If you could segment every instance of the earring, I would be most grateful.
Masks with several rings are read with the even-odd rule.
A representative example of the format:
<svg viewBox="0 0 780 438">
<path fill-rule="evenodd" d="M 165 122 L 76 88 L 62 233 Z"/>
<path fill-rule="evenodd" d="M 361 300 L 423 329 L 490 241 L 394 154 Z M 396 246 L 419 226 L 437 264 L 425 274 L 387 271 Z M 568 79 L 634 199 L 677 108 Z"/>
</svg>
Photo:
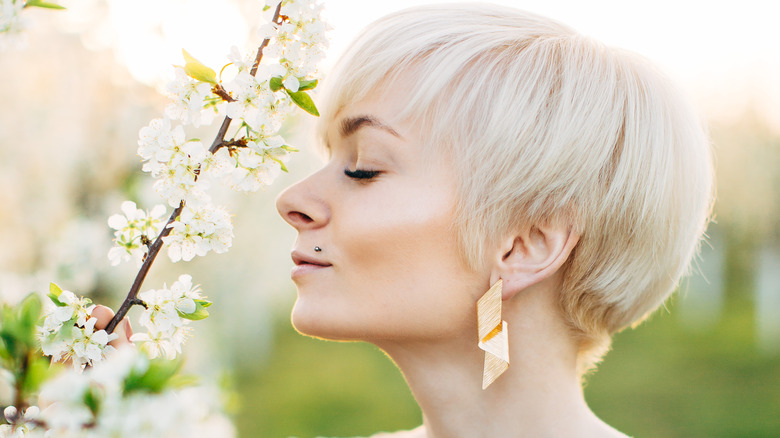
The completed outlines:
<svg viewBox="0 0 780 438">
<path fill-rule="evenodd" d="M 485 357 L 482 388 L 484 390 L 504 372 L 509 366 L 508 334 L 507 322 L 501 320 L 502 291 L 502 280 L 500 279 L 477 301 L 477 309 L 479 340 L 479 348 L 485 351 Z"/>
</svg>

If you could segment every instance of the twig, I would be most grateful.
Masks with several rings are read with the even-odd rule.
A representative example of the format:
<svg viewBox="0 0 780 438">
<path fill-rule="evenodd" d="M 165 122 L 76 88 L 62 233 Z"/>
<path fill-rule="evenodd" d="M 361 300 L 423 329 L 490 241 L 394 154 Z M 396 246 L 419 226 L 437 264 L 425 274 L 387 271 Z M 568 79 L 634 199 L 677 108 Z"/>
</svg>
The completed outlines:
<svg viewBox="0 0 780 438">
<path fill-rule="evenodd" d="M 125 299 L 108 325 L 105 329 L 107 333 L 111 334 L 133 305 L 139 305 L 143 302 L 137 299 L 137 295 L 156 257 L 162 248 L 164 243 L 163 238 L 170 234 L 171 230 L 170 225 L 179 217 L 186 203 L 182 200 L 179 205 L 173 212 L 169 218 L 165 226 L 149 248 L 147 255 Z M 223 121 L 219 130 L 209 150 L 213 154 L 221 147 L 231 143 L 225 141 L 225 136 L 232 120 L 231 118 L 226 116 Z M 256 75 L 258 68 L 263 56 L 263 50 L 269 44 L 269 39 L 265 38 L 258 49 L 254 64 L 250 72 L 252 76 Z M 278 25 L 280 20 L 281 0 L 276 8 L 272 21 Z M 196 174 L 199 174 L 199 167 Z"/>
</svg>

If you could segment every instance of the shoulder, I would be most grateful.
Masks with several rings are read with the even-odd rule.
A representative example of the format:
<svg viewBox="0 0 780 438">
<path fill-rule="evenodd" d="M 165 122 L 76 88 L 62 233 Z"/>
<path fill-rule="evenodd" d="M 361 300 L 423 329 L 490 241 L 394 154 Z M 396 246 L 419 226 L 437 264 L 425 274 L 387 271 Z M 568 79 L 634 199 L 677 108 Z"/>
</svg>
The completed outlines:
<svg viewBox="0 0 780 438">
<path fill-rule="evenodd" d="M 405 431 L 387 432 L 382 432 L 372 435 L 369 437 L 354 437 L 357 438 L 425 438 L 426 434 L 423 426 L 420 426 L 414 429 Z"/>
</svg>

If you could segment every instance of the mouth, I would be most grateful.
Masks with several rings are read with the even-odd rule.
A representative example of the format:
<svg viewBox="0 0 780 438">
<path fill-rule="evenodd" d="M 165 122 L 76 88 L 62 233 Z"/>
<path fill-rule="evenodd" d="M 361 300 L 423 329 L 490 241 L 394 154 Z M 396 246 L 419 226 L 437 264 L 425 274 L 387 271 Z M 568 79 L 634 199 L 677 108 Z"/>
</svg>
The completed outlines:
<svg viewBox="0 0 780 438">
<path fill-rule="evenodd" d="M 328 262 L 323 260 L 297 251 L 292 251 L 291 256 L 293 261 L 296 266 L 301 266 L 310 265 L 322 267 L 326 267 L 333 266 Z"/>
<path fill-rule="evenodd" d="M 293 251 L 291 255 L 295 265 L 292 269 L 291 274 L 291 279 L 296 280 L 305 275 L 332 267 L 331 263 L 317 257 L 299 252 L 300 251 Z"/>
</svg>

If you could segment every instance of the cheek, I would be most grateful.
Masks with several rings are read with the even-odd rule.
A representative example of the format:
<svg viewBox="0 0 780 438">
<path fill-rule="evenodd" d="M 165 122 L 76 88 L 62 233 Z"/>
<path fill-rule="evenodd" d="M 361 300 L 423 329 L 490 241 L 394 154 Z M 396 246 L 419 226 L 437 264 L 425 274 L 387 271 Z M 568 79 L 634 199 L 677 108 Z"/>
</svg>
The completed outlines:
<svg viewBox="0 0 780 438">
<path fill-rule="evenodd" d="M 344 207 L 361 213 L 344 216 L 350 220 L 334 224 L 338 236 L 337 247 L 343 265 L 335 269 L 341 280 L 339 295 L 353 320 L 364 329 L 373 328 L 376 336 L 446 336 L 448 332 L 461 330 L 472 325 L 474 275 L 465 268 L 457 248 L 456 234 L 452 227 L 454 204 L 454 196 L 440 189 L 433 188 L 417 189 L 408 186 L 407 190 L 395 190 L 396 196 L 378 196 Z"/>
</svg>

